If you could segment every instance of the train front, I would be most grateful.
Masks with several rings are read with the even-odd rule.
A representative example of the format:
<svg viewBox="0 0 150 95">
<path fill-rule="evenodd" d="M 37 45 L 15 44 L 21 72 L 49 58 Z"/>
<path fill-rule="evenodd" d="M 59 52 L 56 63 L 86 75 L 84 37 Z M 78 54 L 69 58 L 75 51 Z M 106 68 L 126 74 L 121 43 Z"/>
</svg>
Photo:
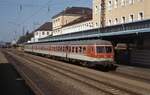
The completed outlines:
<svg viewBox="0 0 150 95">
<path fill-rule="evenodd" d="M 114 53 L 113 46 L 111 45 L 96 45 L 95 48 L 96 48 L 95 51 L 95 56 L 97 60 L 96 65 L 101 65 L 107 68 L 108 66 L 108 68 L 111 67 L 109 68 L 113 67 L 115 62 L 114 61 Z"/>
</svg>

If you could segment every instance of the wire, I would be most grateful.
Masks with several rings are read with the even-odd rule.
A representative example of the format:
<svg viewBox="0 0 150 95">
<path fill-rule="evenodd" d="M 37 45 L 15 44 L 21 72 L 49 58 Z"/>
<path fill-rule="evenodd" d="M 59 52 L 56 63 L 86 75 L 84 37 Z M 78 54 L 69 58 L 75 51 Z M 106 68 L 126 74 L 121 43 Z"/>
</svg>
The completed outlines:
<svg viewBox="0 0 150 95">
<path fill-rule="evenodd" d="M 47 5 L 48 7 L 47 11 L 48 9 L 48 13 L 50 11 L 50 7 L 48 5 L 52 0 L 50 0 L 43 5 L 39 5 L 27 4 L 19 4 L 18 8 L 20 13 L 21 12 L 22 12 L 24 7 L 27 6 L 33 7 L 34 6 L 42 6 L 36 11 L 32 13 L 34 14 L 32 14 L 26 18 L 24 19 L 19 23 L 18 24 L 18 25 L 22 25 L 26 22 L 30 20 L 33 16 L 38 14 L 39 12 L 40 14 L 40 10 L 44 9 L 42 8 L 47 8 Z M 18 18 L 18 17 L 17 16 L 17 18 Z"/>
</svg>

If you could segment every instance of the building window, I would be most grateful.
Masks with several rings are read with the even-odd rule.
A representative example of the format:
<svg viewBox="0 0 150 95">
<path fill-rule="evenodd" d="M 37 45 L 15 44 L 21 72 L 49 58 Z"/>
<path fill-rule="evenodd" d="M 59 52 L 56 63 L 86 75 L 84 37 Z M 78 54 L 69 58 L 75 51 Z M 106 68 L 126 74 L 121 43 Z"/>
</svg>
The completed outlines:
<svg viewBox="0 0 150 95">
<path fill-rule="evenodd" d="M 108 22 L 108 25 L 111 25 L 112 23 L 112 21 L 110 19 Z"/>
<path fill-rule="evenodd" d="M 49 35 L 49 32 L 47 32 L 47 35 Z"/>
<path fill-rule="evenodd" d="M 95 14 L 99 14 L 101 12 L 100 8 L 101 10 L 101 6 L 100 5 L 96 5 L 94 8 L 94 10 Z"/>
<path fill-rule="evenodd" d="M 144 15 L 143 12 L 140 12 L 138 15 L 138 20 L 143 20 L 144 19 Z"/>
<path fill-rule="evenodd" d="M 134 2 L 134 0 L 129 0 L 129 2 L 128 0 L 129 4 L 133 4 Z"/>
<path fill-rule="evenodd" d="M 42 32 L 42 35 L 45 35 L 45 32 Z"/>
<path fill-rule="evenodd" d="M 98 10 L 98 6 L 95 6 L 95 11 L 97 14 Z"/>
<path fill-rule="evenodd" d="M 123 15 L 122 19 L 122 23 L 125 23 L 126 21 L 126 19 Z"/>
<path fill-rule="evenodd" d="M 115 18 L 115 20 L 114 24 L 118 24 L 118 18 Z"/>
<path fill-rule="evenodd" d="M 125 0 L 121 0 L 121 6 L 125 6 Z"/>
<path fill-rule="evenodd" d="M 118 6 L 118 0 L 115 0 L 114 4 L 114 8 L 117 8 Z"/>
<path fill-rule="evenodd" d="M 145 0 L 138 0 L 138 2 L 143 2 Z"/>
<path fill-rule="evenodd" d="M 96 23 L 96 26 L 98 26 L 98 23 Z"/>
<path fill-rule="evenodd" d="M 133 22 L 134 19 L 134 15 L 132 13 L 129 17 L 129 22 Z"/>
<path fill-rule="evenodd" d="M 109 0 L 108 3 L 108 10 L 112 10 L 112 0 Z"/>
</svg>

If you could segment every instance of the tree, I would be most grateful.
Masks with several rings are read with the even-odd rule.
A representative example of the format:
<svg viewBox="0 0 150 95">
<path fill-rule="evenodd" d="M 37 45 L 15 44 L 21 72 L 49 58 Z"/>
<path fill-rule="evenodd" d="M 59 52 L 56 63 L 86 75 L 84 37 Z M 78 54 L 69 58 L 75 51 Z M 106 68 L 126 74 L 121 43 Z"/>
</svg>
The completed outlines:
<svg viewBox="0 0 150 95">
<path fill-rule="evenodd" d="M 33 33 L 29 33 L 28 30 L 25 35 L 20 37 L 18 41 L 17 40 L 17 44 L 21 44 L 26 42 L 30 40 L 34 35 Z"/>
</svg>

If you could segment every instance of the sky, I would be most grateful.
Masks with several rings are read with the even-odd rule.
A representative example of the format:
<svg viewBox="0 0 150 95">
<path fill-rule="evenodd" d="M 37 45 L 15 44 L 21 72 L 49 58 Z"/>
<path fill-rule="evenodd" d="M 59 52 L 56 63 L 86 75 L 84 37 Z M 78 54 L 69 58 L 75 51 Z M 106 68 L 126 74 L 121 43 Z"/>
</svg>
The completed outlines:
<svg viewBox="0 0 150 95">
<path fill-rule="evenodd" d="M 48 21 L 51 21 L 51 17 L 63 10 L 67 7 L 71 7 L 75 6 L 82 7 L 92 7 L 92 0 L 0 0 L 0 41 L 11 41 L 18 38 L 20 36 L 24 34 L 23 31 L 27 31 L 31 32 L 37 28 L 41 25 Z"/>
</svg>

